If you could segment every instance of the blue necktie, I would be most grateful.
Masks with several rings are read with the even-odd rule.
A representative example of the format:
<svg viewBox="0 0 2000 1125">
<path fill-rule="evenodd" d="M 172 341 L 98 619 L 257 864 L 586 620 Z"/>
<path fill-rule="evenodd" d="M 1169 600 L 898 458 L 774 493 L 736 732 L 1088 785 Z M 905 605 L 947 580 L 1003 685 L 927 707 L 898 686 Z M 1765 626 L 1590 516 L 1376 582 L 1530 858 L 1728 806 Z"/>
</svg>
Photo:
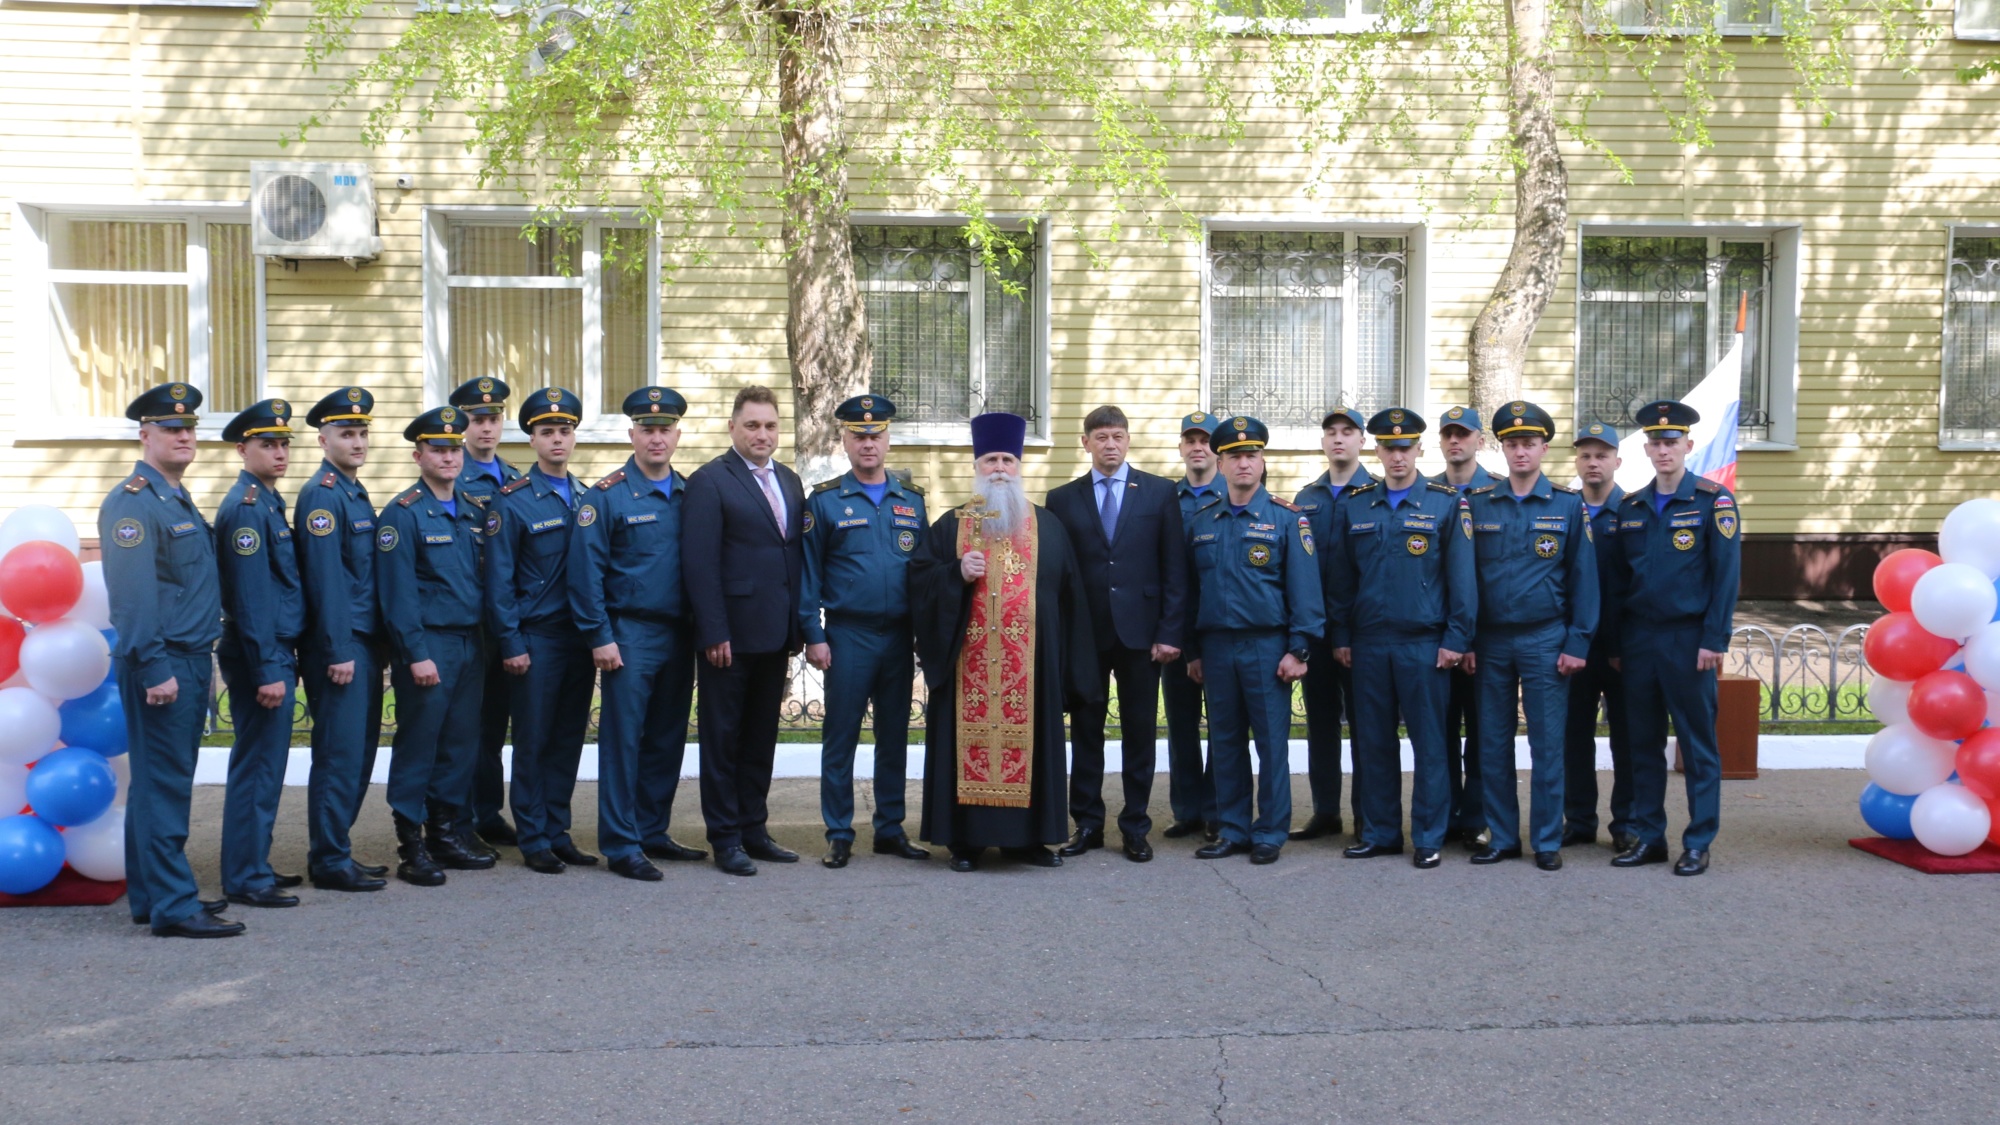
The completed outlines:
<svg viewBox="0 0 2000 1125">
<path fill-rule="evenodd" d="M 1107 478 L 1100 482 L 1104 490 L 1104 496 L 1100 506 L 1100 515 L 1103 532 L 1107 543 L 1113 540 L 1119 512 L 1119 482 L 1113 478 Z"/>
</svg>

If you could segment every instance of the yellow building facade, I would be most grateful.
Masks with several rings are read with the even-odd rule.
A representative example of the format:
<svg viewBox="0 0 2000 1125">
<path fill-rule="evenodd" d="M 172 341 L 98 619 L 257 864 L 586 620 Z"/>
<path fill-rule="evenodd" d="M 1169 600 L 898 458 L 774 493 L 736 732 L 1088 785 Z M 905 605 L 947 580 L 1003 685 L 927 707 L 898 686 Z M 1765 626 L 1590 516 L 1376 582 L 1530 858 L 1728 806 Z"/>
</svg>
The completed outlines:
<svg viewBox="0 0 2000 1125">
<path fill-rule="evenodd" d="M 381 498 L 415 478 L 401 426 L 470 375 L 502 375 L 521 393 L 562 381 L 587 403 L 577 470 L 590 479 L 623 462 L 622 392 L 649 381 L 678 387 L 692 403 L 676 465 L 687 471 L 722 449 L 729 399 L 743 383 L 767 383 L 788 400 L 783 262 L 748 233 L 707 235 L 706 260 L 661 283 L 652 233 L 614 213 L 586 214 L 569 273 L 519 233 L 530 210 L 512 191 L 477 188 L 465 122 L 444 117 L 423 133 L 374 150 L 360 144 L 357 114 L 336 115 L 303 146 L 278 141 L 326 104 L 333 71 L 303 70 L 303 4 L 278 2 L 259 29 L 250 8 L 172 4 L 115 7 L 0 0 L 0 251 L 10 283 L 0 291 L 0 487 L 12 501 L 59 504 L 92 536 L 97 503 L 130 467 L 132 426 L 118 417 L 133 388 L 177 376 L 207 390 L 203 453 L 189 481 L 198 499 L 217 502 L 237 469 L 218 432 L 230 409 L 271 394 L 305 407 L 341 383 L 371 387 L 380 424 L 365 480 Z M 1745 509 L 1746 591 L 1783 595 L 1849 593 L 1879 551 L 1931 532 L 1954 503 L 1993 491 L 2000 427 L 2000 83 L 1962 84 L 1953 72 L 2000 51 L 2000 3 L 1960 0 L 1905 75 L 1861 29 L 1854 86 L 1831 92 L 1832 124 L 1796 104 L 1781 47 L 1733 39 L 1738 69 L 1718 82 L 1710 149 L 1675 144 L 1641 84 L 1616 85 L 1592 113 L 1592 128 L 1632 170 L 1628 184 L 1599 156 L 1567 150 L 1572 192 L 1564 278 L 1535 337 L 1524 391 L 1568 428 L 1692 386 L 1727 346 L 1739 306 L 1749 313 L 1739 492 Z M 1031 488 L 1083 472 L 1077 429 L 1092 406 L 1117 403 L 1133 418 L 1135 463 L 1174 475 L 1177 418 L 1193 409 L 1255 413 L 1276 425 L 1270 486 L 1286 496 L 1322 471 L 1316 420 L 1332 404 L 1412 406 L 1431 418 L 1466 397 L 1465 338 L 1505 259 L 1512 223 L 1468 199 L 1443 139 L 1415 163 L 1366 143 L 1307 157 L 1289 114 L 1260 104 L 1241 142 L 1176 152 L 1171 177 L 1199 234 L 1106 241 L 1090 201 L 1076 202 L 1082 233 L 1056 223 L 1036 232 L 1010 297 L 920 196 L 856 195 L 856 249 L 878 357 L 875 388 L 903 405 L 894 458 L 948 504 L 966 492 L 965 415 L 985 407 L 1032 415 Z M 373 189 L 380 252 L 366 261 L 256 254 L 252 162 L 358 163 Z M 650 272 L 628 273 L 608 260 L 631 251 L 654 255 Z M 294 455 L 296 480 L 318 462 L 308 430 Z M 360 45 L 386 43 L 398 22 L 364 23 Z M 309 204 L 263 221 L 314 219 Z"/>
</svg>

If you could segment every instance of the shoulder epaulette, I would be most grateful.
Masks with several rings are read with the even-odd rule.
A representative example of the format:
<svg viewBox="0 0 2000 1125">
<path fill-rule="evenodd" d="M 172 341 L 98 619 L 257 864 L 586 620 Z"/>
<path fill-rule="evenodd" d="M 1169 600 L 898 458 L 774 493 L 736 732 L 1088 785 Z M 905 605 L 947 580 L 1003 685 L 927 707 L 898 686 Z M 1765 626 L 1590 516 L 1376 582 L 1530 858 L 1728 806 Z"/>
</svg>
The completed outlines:
<svg viewBox="0 0 2000 1125">
<path fill-rule="evenodd" d="M 1627 505 L 1638 504 L 1641 500 L 1640 494 L 1635 492 L 1625 494 L 1622 502 Z"/>
<path fill-rule="evenodd" d="M 1302 510 L 1296 504 L 1276 496 L 1271 496 L 1273 503 L 1283 509 L 1296 513 Z"/>
<path fill-rule="evenodd" d="M 245 505 L 251 505 L 255 503 L 257 498 L 259 485 L 254 483 L 247 487 L 242 497 L 240 502 Z"/>
<path fill-rule="evenodd" d="M 1456 495 L 1461 491 L 1456 486 L 1433 480 L 1426 482 L 1430 490 Z"/>
<path fill-rule="evenodd" d="M 1497 485 L 1489 484 L 1468 490 L 1470 495 L 1478 495 L 1492 492 Z"/>
<path fill-rule="evenodd" d="M 908 469 L 892 469 L 891 472 L 906 490 L 920 496 L 925 495 L 925 489 L 913 479 L 912 471 Z"/>
<path fill-rule="evenodd" d="M 319 479 L 318 484 L 322 487 L 332 487 L 335 485 L 338 473 L 334 470 L 329 470 Z"/>
<path fill-rule="evenodd" d="M 128 493 L 136 494 L 144 491 L 147 485 L 146 479 L 142 475 L 135 473 L 126 480 L 123 485 L 124 490 Z"/>
<path fill-rule="evenodd" d="M 489 504 L 490 497 L 466 494 L 460 494 L 475 507 L 483 509 Z"/>
<path fill-rule="evenodd" d="M 397 497 L 396 502 L 399 506 L 407 507 L 413 504 L 421 494 L 421 486 L 413 486 Z"/>
<path fill-rule="evenodd" d="M 1372 480 L 1366 483 L 1350 487 L 1347 491 L 1347 495 L 1352 495 L 1357 494 L 1371 490 L 1378 486 L 1379 481 Z"/>
<path fill-rule="evenodd" d="M 528 476 L 521 476 L 501 486 L 498 491 L 500 495 L 508 495 L 530 484 Z"/>
<path fill-rule="evenodd" d="M 626 476 L 625 471 L 621 468 L 601 479 L 594 487 L 600 490 L 608 490 L 615 485 L 625 480 Z"/>
<path fill-rule="evenodd" d="M 1555 492 L 1570 494 L 1577 494 L 1581 491 L 1575 488 L 1551 482 L 1551 486 Z"/>
<path fill-rule="evenodd" d="M 815 485 L 812 490 L 813 495 L 836 488 L 840 482 L 840 478 L 836 477 L 821 482 Z"/>
<path fill-rule="evenodd" d="M 1696 477 L 1695 486 L 1698 491 L 1712 494 L 1719 493 L 1722 487 L 1719 483 L 1705 477 Z"/>
<path fill-rule="evenodd" d="M 1198 513 L 1205 510 L 1209 507 L 1220 502 L 1223 498 L 1222 494 L 1212 490 L 1202 495 L 1197 504 L 1195 511 Z"/>
</svg>

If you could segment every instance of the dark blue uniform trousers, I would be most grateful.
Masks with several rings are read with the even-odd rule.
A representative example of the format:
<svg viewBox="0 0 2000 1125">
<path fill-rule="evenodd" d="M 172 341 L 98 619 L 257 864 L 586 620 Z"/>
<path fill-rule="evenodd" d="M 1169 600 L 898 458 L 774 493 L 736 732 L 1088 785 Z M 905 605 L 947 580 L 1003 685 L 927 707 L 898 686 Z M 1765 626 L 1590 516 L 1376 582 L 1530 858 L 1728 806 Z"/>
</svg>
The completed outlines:
<svg viewBox="0 0 2000 1125">
<path fill-rule="evenodd" d="M 436 666 L 441 682 L 428 688 L 415 685 L 408 663 L 396 662 L 391 671 L 397 715 L 388 786 L 388 803 L 394 812 L 417 823 L 426 822 L 430 808 L 435 808 L 444 822 L 455 826 L 469 792 L 479 727 L 479 712 L 484 683 L 483 643 L 477 629 L 426 629 L 430 656 Z"/>
<path fill-rule="evenodd" d="M 1292 688 L 1275 677 L 1286 650 L 1287 634 L 1282 630 L 1228 630 L 1202 633 L 1200 644 L 1204 686 L 1210 722 L 1210 749 L 1221 838 L 1238 843 L 1284 845 L 1291 825 L 1289 750 Z M 1254 733 L 1258 759 L 1255 816 L 1253 820 L 1250 738 Z"/>
<path fill-rule="evenodd" d="M 118 662 L 117 675 L 128 738 L 130 779 L 127 806 L 125 844 L 128 906 L 135 918 L 150 915 L 150 925 L 157 933 L 189 919 L 201 910 L 198 885 L 185 853 L 194 773 L 208 707 L 213 665 L 209 652 L 168 652 L 168 661 L 178 689 L 175 702 L 161 706 L 147 706 L 139 666 L 129 658 Z"/>
<path fill-rule="evenodd" d="M 461 829 L 474 831 L 505 823 L 500 811 L 509 795 L 502 753 L 507 741 L 510 718 L 514 717 L 520 679 L 505 672 L 497 646 L 488 644 L 486 654 L 479 734 L 474 754 L 471 792 L 460 822 Z M 515 734 L 518 755 L 519 730 Z"/>
<path fill-rule="evenodd" d="M 1308 749 L 1308 774 L 1314 815 L 1339 817 L 1343 782 L 1341 762 L 1343 717 L 1352 722 L 1354 713 L 1352 672 L 1333 658 L 1331 647 L 1315 642 L 1304 683 Z M 1360 755 L 1356 754 L 1353 762 L 1356 778 L 1352 797 L 1355 829 L 1362 828 Z"/>
<path fill-rule="evenodd" d="M 382 648 L 374 640 L 356 636 L 353 679 L 345 685 L 335 685 L 327 678 L 328 655 L 309 649 L 301 653 L 301 677 L 312 722 L 311 738 L 312 763 L 308 786 L 309 845 L 308 868 L 314 875 L 344 872 L 352 863 L 350 831 L 358 816 L 374 767 L 382 729 Z"/>
<path fill-rule="evenodd" d="M 1481 773 L 1481 705 L 1477 677 L 1453 668 L 1449 673 L 1450 686 L 1444 724 L 1446 767 L 1449 790 L 1449 827 L 1472 836 L 1488 828 Z"/>
<path fill-rule="evenodd" d="M 1569 682 L 1556 670 L 1567 626 L 1559 621 L 1515 629 L 1481 629 L 1477 645 L 1477 682 L 1480 706 L 1478 760 L 1486 823 L 1491 830 L 1493 848 L 1522 846 L 1515 748 L 1518 712 L 1526 715 L 1531 757 L 1530 829 L 1526 844 L 1535 853 L 1559 851 L 1562 840 L 1565 762 L 1563 742 Z"/>
<path fill-rule="evenodd" d="M 915 672 L 911 633 L 906 622 L 882 629 L 866 622 L 829 618 L 825 626 L 833 661 L 825 676 L 825 718 L 823 730 L 821 793 L 822 813 L 827 839 L 854 841 L 854 761 L 864 715 L 872 700 L 875 718 L 874 796 L 873 833 L 878 840 L 904 836 L 909 721 Z"/>
<path fill-rule="evenodd" d="M 596 675 L 586 638 L 573 625 L 559 624 L 543 630 L 529 625 L 522 632 L 531 664 L 525 676 L 511 676 L 514 739 L 510 796 L 522 854 L 570 843 L 571 807 Z"/>
<path fill-rule="evenodd" d="M 609 859 L 640 854 L 644 845 L 665 843 L 684 756 L 698 654 L 687 624 L 613 616 L 613 639 L 619 646 L 622 668 L 603 673 L 599 741 L 599 848 Z"/>
<path fill-rule="evenodd" d="M 296 660 L 289 661 L 284 675 L 285 695 L 278 708 L 266 708 L 258 703 L 255 670 L 245 664 L 242 654 L 225 642 L 217 657 L 227 689 L 234 739 L 228 765 L 221 843 L 221 871 L 225 894 L 254 893 L 274 886 L 275 875 L 268 859 L 289 756 L 298 680 Z"/>
<path fill-rule="evenodd" d="M 1099 677 L 1105 689 L 1104 703 L 1084 702 L 1071 716 L 1072 755 L 1069 800 L 1070 814 L 1078 829 L 1102 832 L 1108 815 L 1103 793 L 1105 766 L 1104 750 L 1110 682 L 1115 675 L 1120 714 L 1123 804 L 1117 820 L 1120 831 L 1134 839 L 1151 833 L 1150 798 L 1157 765 L 1160 666 L 1151 659 L 1151 651 L 1115 646 L 1099 650 Z"/>
<path fill-rule="evenodd" d="M 1450 796 L 1446 764 L 1444 723 L 1450 679 L 1448 671 L 1437 668 L 1439 639 L 1428 639 L 1356 644 L 1352 649 L 1355 713 L 1353 724 L 1357 771 L 1354 784 L 1360 792 L 1363 823 L 1362 843 L 1394 847 L 1402 845 L 1401 770 L 1399 715 L 1414 748 L 1414 772 L 1411 805 L 1411 837 L 1416 848 L 1440 849 L 1448 825 Z"/>
<path fill-rule="evenodd" d="M 1631 739 L 1635 830 L 1645 844 L 1664 843 L 1666 831 L 1665 798 L 1668 767 L 1665 755 L 1669 715 L 1679 742 L 1690 814 L 1683 836 L 1684 848 L 1705 850 L 1711 846 L 1719 825 L 1721 766 L 1715 731 L 1718 691 L 1715 671 L 1696 671 L 1700 624 L 1637 631 L 1625 641 L 1623 659 L 1628 727 Z"/>
<path fill-rule="evenodd" d="M 1598 793 L 1596 767 L 1596 734 L 1600 697 L 1603 701 L 1609 732 L 1609 743 L 1613 766 L 1609 829 L 1614 838 L 1634 831 L 1632 811 L 1633 799 L 1632 762 L 1622 674 L 1610 667 L 1607 656 L 1593 656 L 1586 668 L 1570 677 L 1565 744 L 1565 801 L 1568 829 L 1593 836 L 1598 828 Z"/>
<path fill-rule="evenodd" d="M 1214 824 L 1218 816 L 1212 767 L 1204 761 L 1201 733 L 1204 689 L 1187 676 L 1185 658 L 1166 665 L 1162 672 L 1162 691 L 1166 715 L 1169 769 L 1169 798 L 1174 820 L 1180 823 Z"/>
</svg>

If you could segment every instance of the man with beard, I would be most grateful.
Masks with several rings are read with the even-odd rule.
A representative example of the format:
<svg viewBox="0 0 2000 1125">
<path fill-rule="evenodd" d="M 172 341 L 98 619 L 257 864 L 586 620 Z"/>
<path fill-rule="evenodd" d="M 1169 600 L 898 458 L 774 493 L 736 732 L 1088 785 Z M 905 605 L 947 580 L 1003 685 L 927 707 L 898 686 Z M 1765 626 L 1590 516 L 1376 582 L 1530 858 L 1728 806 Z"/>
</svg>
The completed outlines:
<svg viewBox="0 0 2000 1125">
<path fill-rule="evenodd" d="M 973 498 L 931 524 L 910 577 L 917 648 L 929 690 L 922 839 L 949 848 L 954 871 L 973 871 L 988 846 L 1033 866 L 1060 867 L 1061 859 L 1046 847 L 1067 838 L 1064 711 L 1080 709 L 1100 687 L 1082 578 L 1061 523 L 1027 501 L 1018 476 L 1027 421 L 1012 414 L 988 413 L 971 419 L 975 475 Z"/>
</svg>

